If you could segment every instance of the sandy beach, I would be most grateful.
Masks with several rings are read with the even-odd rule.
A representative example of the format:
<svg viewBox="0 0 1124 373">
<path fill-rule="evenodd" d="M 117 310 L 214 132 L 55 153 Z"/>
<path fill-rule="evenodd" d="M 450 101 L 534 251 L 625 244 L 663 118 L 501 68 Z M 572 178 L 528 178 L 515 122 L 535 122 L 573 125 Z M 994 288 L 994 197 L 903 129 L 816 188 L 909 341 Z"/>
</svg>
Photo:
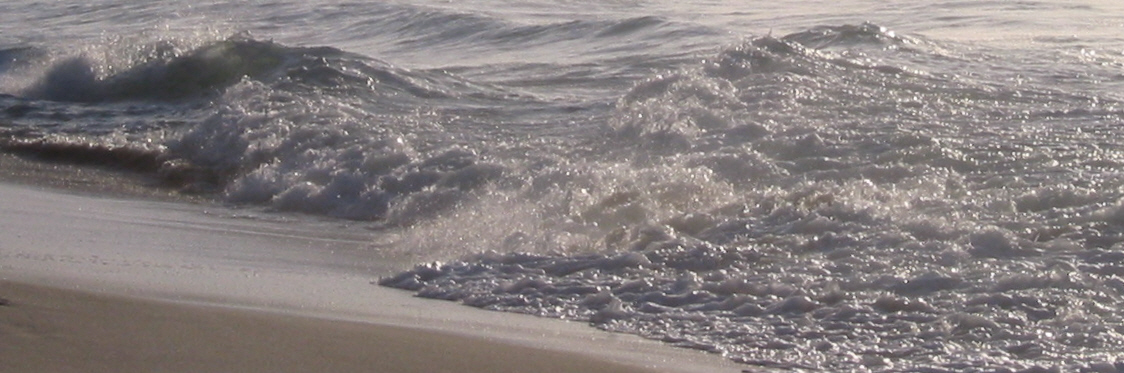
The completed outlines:
<svg viewBox="0 0 1124 373">
<path fill-rule="evenodd" d="M 651 370 L 566 353 L 406 328 L 194 305 L 187 305 L 108 295 L 100 295 L 0 280 L 0 292 L 8 301 L 0 310 L 0 363 L 0 371 L 13 372 L 424 372 L 642 372 Z"/>
<path fill-rule="evenodd" d="M 131 198 L 117 198 L 0 182 L 0 280 L 0 371 L 5 372 L 606 372 L 737 372 L 742 368 L 717 356 L 668 346 L 633 336 L 601 332 L 578 322 L 568 322 L 474 309 L 453 303 L 414 298 L 406 292 L 371 285 L 372 281 L 417 260 L 406 255 L 384 253 L 377 234 L 353 230 L 334 222 L 301 221 L 206 205 Z"/>
</svg>

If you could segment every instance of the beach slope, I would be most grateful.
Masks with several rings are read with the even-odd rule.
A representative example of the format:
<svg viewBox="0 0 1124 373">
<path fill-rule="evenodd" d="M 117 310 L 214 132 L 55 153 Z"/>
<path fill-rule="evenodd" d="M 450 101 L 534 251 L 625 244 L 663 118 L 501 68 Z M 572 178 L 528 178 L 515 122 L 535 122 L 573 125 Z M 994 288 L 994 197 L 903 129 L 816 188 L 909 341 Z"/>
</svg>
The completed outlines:
<svg viewBox="0 0 1124 373">
<path fill-rule="evenodd" d="M 739 366 L 716 355 L 674 348 L 634 336 L 606 333 L 578 323 L 478 310 L 453 303 L 413 298 L 409 293 L 372 285 L 373 281 L 418 260 L 385 247 L 379 232 L 353 228 L 334 222 L 258 213 L 217 206 L 91 196 L 0 182 L 0 298 L 6 299 L 0 307 L 0 372 L 517 372 L 738 372 Z"/>
<path fill-rule="evenodd" d="M 11 372 L 388 372 L 645 372 L 649 370 L 561 352 L 526 347 L 415 329 L 199 305 L 179 304 L 118 296 L 94 294 L 0 280 L 0 292 L 7 301 L 0 310 L 0 371 Z"/>
</svg>

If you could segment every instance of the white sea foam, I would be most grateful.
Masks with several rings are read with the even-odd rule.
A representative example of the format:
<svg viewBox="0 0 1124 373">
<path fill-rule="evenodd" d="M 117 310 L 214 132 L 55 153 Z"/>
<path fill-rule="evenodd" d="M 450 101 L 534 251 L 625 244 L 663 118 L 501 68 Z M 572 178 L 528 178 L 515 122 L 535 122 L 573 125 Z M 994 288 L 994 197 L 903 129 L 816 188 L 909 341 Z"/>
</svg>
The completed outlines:
<svg viewBox="0 0 1124 373">
<path fill-rule="evenodd" d="M 1118 209 L 1114 187 L 1120 181 L 1111 168 L 1090 169 L 1102 189 L 1089 190 L 1090 174 L 1053 166 L 1090 157 L 1077 147 L 1055 143 L 1050 153 L 1018 144 L 989 143 L 978 136 L 998 140 L 997 133 L 977 132 L 982 120 L 1008 122 L 1047 102 L 1068 106 L 1079 101 L 1055 101 L 1055 93 L 1044 91 L 1018 97 L 973 83 L 877 67 L 879 62 L 850 63 L 832 51 L 806 50 L 802 34 L 782 39 L 764 38 L 731 48 L 700 66 L 642 81 L 617 104 L 609 129 L 614 141 L 607 160 L 620 163 L 567 164 L 568 174 L 597 174 L 596 181 L 536 194 L 566 195 L 565 209 L 556 210 L 565 224 L 549 223 L 555 229 L 511 225 L 512 236 L 464 241 L 463 246 L 489 248 L 488 242 L 548 242 L 550 232 L 565 231 L 582 245 L 539 244 L 551 250 L 505 247 L 452 262 L 430 264 L 382 280 L 380 284 L 414 290 L 422 297 L 455 300 L 471 306 L 587 321 L 606 330 L 636 333 L 682 346 L 720 353 L 747 364 L 790 369 L 903 371 L 1084 370 L 1115 368 L 1123 321 L 1110 311 L 1121 295 L 1106 258 L 1089 256 L 1088 246 L 1115 245 Z M 879 27 L 817 29 L 816 33 L 863 46 L 894 46 L 904 42 Z M 1045 121 L 1019 127 L 997 126 L 1001 132 L 1068 131 Z M 971 101 L 944 102 L 949 94 L 970 94 Z M 931 52 L 913 46 L 898 57 Z M 550 199 L 538 197 L 529 201 L 542 209 Z M 457 223 L 439 217 L 437 225 Z"/>
</svg>

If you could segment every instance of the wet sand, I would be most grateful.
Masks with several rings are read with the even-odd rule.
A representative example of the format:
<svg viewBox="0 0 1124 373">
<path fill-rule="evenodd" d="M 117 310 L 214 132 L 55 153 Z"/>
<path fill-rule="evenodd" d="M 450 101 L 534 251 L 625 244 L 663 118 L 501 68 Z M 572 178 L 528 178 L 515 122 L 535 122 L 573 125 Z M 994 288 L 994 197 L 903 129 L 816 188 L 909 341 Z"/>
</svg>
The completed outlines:
<svg viewBox="0 0 1124 373">
<path fill-rule="evenodd" d="M 0 309 L 0 371 L 23 372 L 435 372 L 651 372 L 642 368 L 607 362 L 585 356 L 415 329 L 192 304 L 182 304 L 61 289 L 0 280 L 0 293 L 7 302 Z"/>
<path fill-rule="evenodd" d="M 201 204 L 103 196 L 83 190 L 76 193 L 0 182 L 0 297 L 9 303 L 0 307 L 0 372 L 481 372 L 739 372 L 745 368 L 715 355 L 671 347 L 637 337 L 603 332 L 579 323 L 479 310 L 454 303 L 414 298 L 407 292 L 371 285 L 374 281 L 420 260 L 383 243 L 385 234 L 324 221 Z"/>
</svg>

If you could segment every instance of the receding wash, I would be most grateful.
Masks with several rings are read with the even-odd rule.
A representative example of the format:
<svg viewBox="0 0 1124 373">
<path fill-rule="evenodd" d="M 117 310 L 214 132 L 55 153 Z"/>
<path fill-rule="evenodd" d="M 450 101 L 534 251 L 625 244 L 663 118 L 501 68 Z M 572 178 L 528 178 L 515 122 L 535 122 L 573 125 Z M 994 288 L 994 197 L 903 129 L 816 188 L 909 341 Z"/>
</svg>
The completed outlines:
<svg viewBox="0 0 1124 373">
<path fill-rule="evenodd" d="M 158 187 L 269 213 L 312 215 L 387 237 L 375 255 L 409 255 L 418 265 L 371 282 L 476 307 L 588 322 L 591 326 L 723 355 L 752 369 L 837 372 L 1124 372 L 1124 6 L 1114 1 L 1079 0 L 999 1 L 545 1 L 465 0 L 182 2 L 96 0 L 79 3 L 13 0 L 0 10 L 0 150 L 32 158 L 130 170 L 150 177 Z"/>
</svg>

